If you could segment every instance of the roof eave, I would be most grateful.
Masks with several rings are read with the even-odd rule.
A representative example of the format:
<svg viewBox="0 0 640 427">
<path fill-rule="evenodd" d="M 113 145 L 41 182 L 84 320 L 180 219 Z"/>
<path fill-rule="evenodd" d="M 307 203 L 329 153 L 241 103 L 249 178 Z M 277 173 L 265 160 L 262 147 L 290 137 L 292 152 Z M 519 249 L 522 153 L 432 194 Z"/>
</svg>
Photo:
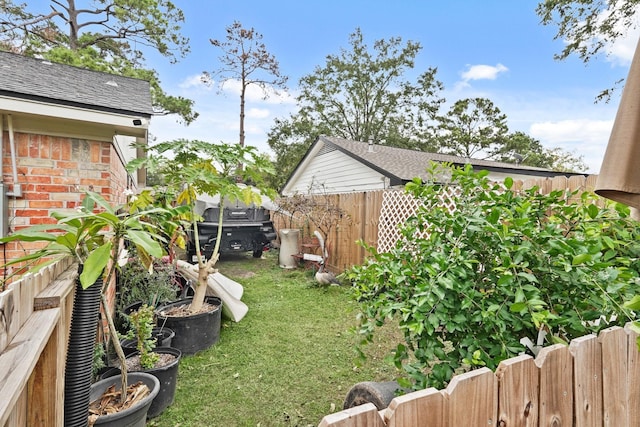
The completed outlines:
<svg viewBox="0 0 640 427">
<path fill-rule="evenodd" d="M 14 113 L 40 116 L 98 124 L 112 127 L 117 134 L 144 137 L 148 129 L 151 115 L 145 114 L 127 113 L 121 112 L 105 111 L 83 108 L 76 106 L 55 104 L 0 95 L 2 109 L 0 111 L 6 114 Z"/>
</svg>

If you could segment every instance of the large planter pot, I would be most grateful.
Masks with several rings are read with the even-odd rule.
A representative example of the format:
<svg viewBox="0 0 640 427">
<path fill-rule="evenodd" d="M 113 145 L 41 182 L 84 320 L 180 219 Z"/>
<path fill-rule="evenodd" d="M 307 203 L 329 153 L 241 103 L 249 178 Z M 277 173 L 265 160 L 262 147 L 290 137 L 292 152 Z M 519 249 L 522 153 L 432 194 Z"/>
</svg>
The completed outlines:
<svg viewBox="0 0 640 427">
<path fill-rule="evenodd" d="M 187 298 L 163 305 L 156 310 L 157 322 L 171 329 L 175 332 L 175 336 L 172 341 L 172 347 L 179 349 L 184 354 L 193 354 L 213 346 L 219 339 L 221 326 L 222 302 L 220 298 L 212 296 L 207 296 L 204 301 L 217 307 L 213 310 L 186 316 L 169 316 L 165 314 L 169 309 L 185 305 L 191 304 L 192 298 Z"/>
<path fill-rule="evenodd" d="M 299 243 L 300 229 L 281 229 L 279 232 L 280 241 L 279 264 L 281 268 L 289 269 L 293 269 L 297 267 L 297 262 L 293 255 L 299 254 Z"/>
<path fill-rule="evenodd" d="M 127 375 L 128 384 L 132 384 L 140 380 L 149 387 L 151 391 L 149 395 L 144 398 L 134 406 L 113 414 L 104 415 L 98 417 L 94 425 L 109 427 L 144 427 L 146 423 L 148 411 L 153 401 L 160 391 L 160 382 L 154 375 L 142 372 L 132 372 Z M 90 402 L 100 398 L 108 387 L 115 385 L 117 390 L 121 390 L 121 380 L 119 375 L 103 379 L 91 385 L 90 394 Z"/>
<path fill-rule="evenodd" d="M 171 363 L 159 368 L 155 368 L 142 371 L 153 375 L 159 380 L 160 388 L 159 392 L 151 404 L 148 410 L 147 417 L 152 418 L 158 416 L 168 407 L 173 403 L 176 389 L 179 364 L 182 352 L 178 349 L 169 347 L 156 347 L 153 351 L 160 354 L 171 354 L 177 358 Z M 100 378 L 107 378 L 120 375 L 120 368 L 113 367 L 103 373 Z"/>
<path fill-rule="evenodd" d="M 174 331 L 167 327 L 156 326 L 152 330 L 152 338 L 156 338 L 156 347 L 172 347 L 172 341 L 175 335 Z M 132 339 L 125 339 L 121 340 L 121 346 L 126 357 L 132 354 L 137 350 L 137 340 L 135 337 Z"/>
</svg>

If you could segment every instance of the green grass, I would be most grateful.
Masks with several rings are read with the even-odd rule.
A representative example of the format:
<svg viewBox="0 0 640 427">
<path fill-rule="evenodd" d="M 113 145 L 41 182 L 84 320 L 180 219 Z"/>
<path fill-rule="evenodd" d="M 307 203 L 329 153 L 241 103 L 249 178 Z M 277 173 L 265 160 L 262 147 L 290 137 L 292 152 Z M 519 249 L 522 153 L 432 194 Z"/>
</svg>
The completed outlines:
<svg viewBox="0 0 640 427">
<path fill-rule="evenodd" d="M 253 259 L 250 254 L 223 259 L 217 264 L 220 272 L 243 284 L 245 291 L 242 299 L 249 307 L 248 315 L 238 323 L 223 319 L 220 339 L 216 345 L 193 356 L 185 356 L 181 359 L 175 402 L 162 415 L 150 421 L 151 426 L 316 426 L 325 415 L 341 410 L 346 394 L 353 385 L 362 381 L 390 381 L 397 376 L 396 369 L 383 359 L 394 345 L 395 331 L 389 330 L 378 336 L 378 340 L 365 348 L 369 357 L 363 362 L 359 360 L 355 350 L 357 338 L 351 329 L 356 325 L 357 306 L 351 299 L 347 287 L 317 287 L 310 271 L 302 269 L 291 270 L 281 269 L 277 264 L 277 251 L 266 253 L 265 259 Z"/>
</svg>

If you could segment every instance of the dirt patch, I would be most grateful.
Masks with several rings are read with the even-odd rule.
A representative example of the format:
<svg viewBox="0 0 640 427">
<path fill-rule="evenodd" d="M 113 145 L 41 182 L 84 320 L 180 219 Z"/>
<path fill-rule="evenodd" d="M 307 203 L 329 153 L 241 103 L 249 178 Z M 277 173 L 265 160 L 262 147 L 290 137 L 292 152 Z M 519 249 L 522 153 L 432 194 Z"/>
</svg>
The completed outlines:
<svg viewBox="0 0 640 427">
<path fill-rule="evenodd" d="M 169 365 L 174 362 L 177 358 L 174 354 L 161 353 L 157 353 L 159 358 L 155 365 L 154 365 L 153 369 L 157 369 Z M 140 365 L 140 355 L 136 355 L 126 358 L 127 372 L 142 371 L 145 369 Z"/>
<path fill-rule="evenodd" d="M 218 308 L 218 305 L 204 302 L 200 310 L 196 311 L 191 310 L 191 304 L 184 304 L 170 307 L 166 309 L 159 311 L 159 315 L 166 317 L 185 317 L 193 315 L 202 313 L 206 313 L 214 311 Z"/>
<path fill-rule="evenodd" d="M 253 277 L 257 275 L 255 274 L 257 273 L 250 271 L 247 272 L 237 273 L 236 276 L 237 277 L 241 279 L 248 279 Z"/>
</svg>

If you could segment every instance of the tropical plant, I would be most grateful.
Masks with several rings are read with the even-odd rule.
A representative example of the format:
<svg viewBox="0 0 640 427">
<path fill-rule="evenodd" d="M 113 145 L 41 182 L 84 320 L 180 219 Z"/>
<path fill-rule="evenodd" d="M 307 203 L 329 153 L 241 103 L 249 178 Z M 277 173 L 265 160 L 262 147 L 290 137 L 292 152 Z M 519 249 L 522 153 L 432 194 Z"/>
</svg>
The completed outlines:
<svg viewBox="0 0 640 427">
<path fill-rule="evenodd" d="M 79 279 L 82 289 L 87 289 L 103 277 L 103 288 L 100 296 L 114 346 L 121 364 L 125 366 L 125 357 L 120 345 L 108 302 L 104 291 L 114 276 L 117 267 L 122 241 L 140 254 L 142 259 L 160 258 L 163 254 L 162 239 L 155 231 L 156 227 L 145 219 L 150 215 L 160 214 L 162 209 L 158 208 L 132 213 L 124 206 L 113 206 L 97 193 L 87 192 L 78 210 L 55 211 L 50 215 L 57 221 L 53 224 L 42 224 L 18 230 L 0 240 L 0 244 L 13 241 L 44 242 L 46 246 L 30 254 L 8 261 L 3 268 L 15 265 L 28 266 L 29 271 L 35 271 L 64 257 L 70 256 L 77 261 L 81 268 Z M 122 372 L 122 390 L 127 390 L 126 367 Z M 122 401 L 126 397 L 123 392 Z"/>
<path fill-rule="evenodd" d="M 401 239 L 389 253 L 378 253 L 371 247 L 372 256 L 367 262 L 350 270 L 347 275 L 353 282 L 354 297 L 361 303 L 361 332 L 366 341 L 371 339 L 376 328 L 391 318 L 396 318 L 405 337 L 394 351 L 395 364 L 406 371 L 405 385 L 443 387 L 455 373 L 481 366 L 495 369 L 501 361 L 525 351 L 535 352 L 540 337 L 547 343 L 567 342 L 573 338 L 613 325 L 623 324 L 631 318 L 631 312 L 621 304 L 630 298 L 640 282 L 640 226 L 630 218 L 630 209 L 620 204 L 597 207 L 592 193 L 556 191 L 541 195 L 537 188 L 516 191 L 510 178 L 501 183 L 490 182 L 485 172 L 475 173 L 468 167 L 451 169 L 451 185 L 441 185 L 414 179 L 405 189 L 421 203 L 418 213 L 401 225 Z M 430 171 L 437 176 L 443 175 L 435 166 Z"/>
<path fill-rule="evenodd" d="M 273 173 L 272 164 L 263 156 L 259 155 L 254 147 L 235 144 L 213 144 L 205 141 L 180 139 L 154 145 L 146 148 L 147 157 L 134 160 L 127 165 L 129 170 L 135 170 L 141 167 L 163 176 L 167 187 L 177 191 L 177 204 L 188 206 L 190 210 L 191 231 L 198 263 L 198 282 L 190 308 L 192 312 L 197 312 L 202 308 L 206 294 L 208 278 L 218 260 L 222 231 L 223 215 L 219 215 L 219 220 L 216 241 L 212 255 L 208 260 L 203 257 L 199 243 L 198 222 L 201 218 L 193 212 L 198 195 L 205 194 L 212 196 L 219 196 L 219 205 L 222 209 L 225 200 L 240 200 L 246 204 L 261 203 L 261 194 L 273 197 L 273 191 L 260 186 L 267 173 Z M 252 183 L 254 187 L 241 183 Z M 242 162 L 243 168 L 237 167 Z"/>
<path fill-rule="evenodd" d="M 138 258 L 129 258 L 125 265 L 120 267 L 117 275 L 116 310 L 115 320 L 119 330 L 124 331 L 131 325 L 127 309 L 136 303 L 143 303 L 155 307 L 163 303 L 175 300 L 182 290 L 182 279 L 175 264 L 154 261 L 151 268 L 145 267 Z"/>
</svg>

